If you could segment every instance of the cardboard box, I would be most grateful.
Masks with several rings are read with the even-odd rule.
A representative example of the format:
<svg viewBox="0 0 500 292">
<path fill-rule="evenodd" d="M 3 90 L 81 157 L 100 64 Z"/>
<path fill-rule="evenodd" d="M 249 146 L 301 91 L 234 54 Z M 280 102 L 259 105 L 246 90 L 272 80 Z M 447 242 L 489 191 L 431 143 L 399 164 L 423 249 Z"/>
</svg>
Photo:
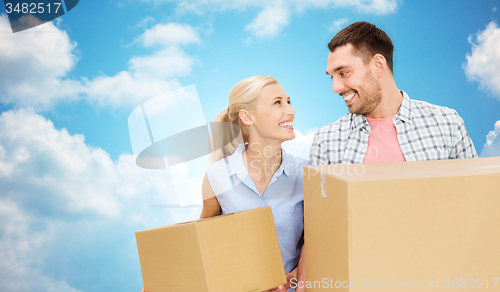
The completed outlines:
<svg viewBox="0 0 500 292">
<path fill-rule="evenodd" d="M 256 209 L 200 220 L 136 232 L 136 237 L 145 291 L 150 292 L 181 292 L 185 291 L 194 292 L 223 292 L 227 291 L 258 292 L 268 290 L 286 282 L 286 278 L 271 208 L 270 206 Z"/>
<path fill-rule="evenodd" d="M 500 196 L 500 157 L 491 158 L 370 164 L 317 166 L 304 168 L 305 243 L 307 291 L 323 291 L 343 289 L 349 291 L 384 290 L 388 288 L 402 288 L 406 291 L 462 291 L 466 288 L 489 291 L 500 288 Z"/>
</svg>

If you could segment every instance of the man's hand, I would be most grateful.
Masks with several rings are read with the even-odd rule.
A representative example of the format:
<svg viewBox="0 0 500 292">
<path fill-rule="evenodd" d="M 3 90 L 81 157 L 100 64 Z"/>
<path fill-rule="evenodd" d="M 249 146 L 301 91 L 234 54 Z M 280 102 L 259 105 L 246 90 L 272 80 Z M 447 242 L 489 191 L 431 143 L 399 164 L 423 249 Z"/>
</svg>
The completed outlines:
<svg viewBox="0 0 500 292">
<path fill-rule="evenodd" d="M 295 269 L 289 273 L 286 273 L 287 283 L 284 285 L 280 285 L 275 289 L 267 291 L 269 292 L 286 292 L 290 287 L 291 289 L 291 280 L 295 278 L 294 282 L 296 283 L 297 273 L 297 268 Z"/>
</svg>

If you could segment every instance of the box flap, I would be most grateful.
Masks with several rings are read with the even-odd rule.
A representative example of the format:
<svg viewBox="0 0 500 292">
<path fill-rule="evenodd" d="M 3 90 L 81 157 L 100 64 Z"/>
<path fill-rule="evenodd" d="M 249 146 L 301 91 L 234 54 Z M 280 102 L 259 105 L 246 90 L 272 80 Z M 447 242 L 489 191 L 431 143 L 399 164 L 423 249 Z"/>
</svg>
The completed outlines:
<svg viewBox="0 0 500 292">
<path fill-rule="evenodd" d="M 346 181 L 362 181 L 379 180 L 396 179 L 419 178 L 480 175 L 491 173 L 500 173 L 500 157 L 492 157 L 490 158 L 456 159 L 448 160 L 421 161 L 403 162 L 381 163 L 344 165 L 310 166 L 310 176 L 319 173 L 324 173 Z M 309 178 L 306 175 L 305 179 Z"/>
</svg>

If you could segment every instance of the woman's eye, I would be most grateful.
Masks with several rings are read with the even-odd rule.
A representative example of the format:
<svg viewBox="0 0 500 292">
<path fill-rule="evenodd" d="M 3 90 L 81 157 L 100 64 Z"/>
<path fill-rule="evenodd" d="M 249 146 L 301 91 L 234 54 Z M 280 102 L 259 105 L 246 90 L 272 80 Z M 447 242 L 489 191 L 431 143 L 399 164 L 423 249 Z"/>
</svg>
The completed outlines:
<svg viewBox="0 0 500 292">
<path fill-rule="evenodd" d="M 280 104 L 282 102 L 280 101 L 276 101 L 275 104 Z"/>
<path fill-rule="evenodd" d="M 291 102 L 292 101 L 288 100 L 288 104 L 291 104 Z"/>
</svg>

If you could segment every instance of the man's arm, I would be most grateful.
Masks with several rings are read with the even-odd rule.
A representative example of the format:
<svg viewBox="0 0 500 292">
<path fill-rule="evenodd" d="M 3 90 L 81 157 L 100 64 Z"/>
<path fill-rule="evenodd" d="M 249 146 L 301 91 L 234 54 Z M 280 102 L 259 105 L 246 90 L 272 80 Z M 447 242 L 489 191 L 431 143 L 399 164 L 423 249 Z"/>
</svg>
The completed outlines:
<svg viewBox="0 0 500 292">
<path fill-rule="evenodd" d="M 454 147 L 455 152 L 451 158 L 457 159 L 470 158 L 474 158 L 478 157 L 473 143 L 465 127 L 463 119 L 457 114 L 458 122 L 455 137 L 455 143 Z"/>
<path fill-rule="evenodd" d="M 310 164 L 311 166 L 320 165 L 326 165 L 330 164 L 324 152 L 324 147 L 322 144 L 320 130 L 318 130 L 315 134 L 313 140 L 312 146 L 311 146 L 309 158 L 310 158 Z"/>
</svg>

